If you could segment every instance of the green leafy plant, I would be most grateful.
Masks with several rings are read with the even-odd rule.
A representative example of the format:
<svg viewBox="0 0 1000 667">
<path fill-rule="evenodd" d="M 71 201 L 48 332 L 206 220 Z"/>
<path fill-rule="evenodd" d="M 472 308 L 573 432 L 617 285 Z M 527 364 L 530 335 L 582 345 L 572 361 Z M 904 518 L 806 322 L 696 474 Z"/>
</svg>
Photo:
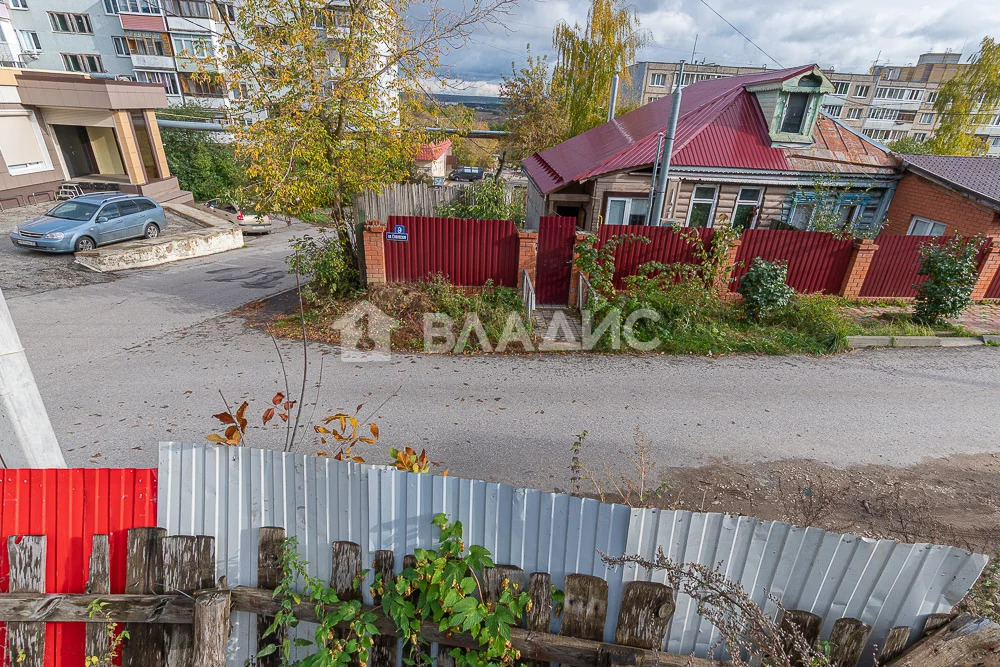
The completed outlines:
<svg viewBox="0 0 1000 667">
<path fill-rule="evenodd" d="M 740 278 L 738 291 L 744 297 L 744 309 L 749 319 L 759 322 L 787 306 L 794 294 L 794 290 L 786 284 L 788 267 L 786 263 L 766 261 L 758 257 L 753 262 L 745 274 Z"/>
<path fill-rule="evenodd" d="M 467 633 L 479 643 L 479 649 L 453 648 L 447 652 L 459 667 L 514 666 L 521 656 L 511 643 L 511 630 L 531 605 L 530 596 L 508 580 L 502 581 L 495 599 L 488 600 L 482 585 L 481 572 L 494 566 L 489 550 L 479 546 L 465 547 L 461 522 L 450 522 L 444 514 L 437 514 L 432 521 L 440 530 L 438 550 L 415 549 L 415 565 L 406 569 L 390 582 L 377 573 L 368 592 L 382 603 L 370 608 L 355 600 L 342 600 L 322 579 L 309 575 L 307 565 L 298 554 L 296 540 L 286 539 L 282 557 L 283 579 L 273 593 L 281 607 L 263 637 L 281 637 L 280 642 L 273 642 L 261 648 L 257 658 L 279 653 L 286 665 L 290 663 L 292 643 L 288 630 L 296 627 L 295 606 L 305 601 L 314 604 L 319 623 L 313 641 L 298 639 L 297 645 L 317 647 L 317 652 L 295 664 L 306 667 L 354 664 L 367 665 L 380 614 L 392 620 L 404 647 L 404 665 L 431 664 L 432 660 L 421 640 L 422 624 L 431 624 L 442 632 Z M 354 581 L 355 588 L 359 588 L 365 572 Z"/>
<path fill-rule="evenodd" d="M 884 226 L 884 220 L 864 220 L 863 211 L 859 210 L 870 198 L 873 187 L 859 188 L 852 182 L 848 182 L 844 185 L 839 185 L 840 174 L 830 174 L 815 178 L 809 191 L 801 189 L 796 192 L 797 206 L 810 207 L 807 229 L 811 231 L 830 233 L 841 239 L 860 238 L 875 238 Z"/>
<path fill-rule="evenodd" d="M 118 656 L 122 644 L 125 640 L 130 638 L 129 632 L 123 629 L 118 631 L 118 624 L 111 620 L 110 614 L 106 609 L 109 603 L 96 598 L 87 605 L 87 616 L 92 619 L 99 616 L 104 618 L 105 629 L 108 635 L 109 641 L 107 649 L 103 655 L 86 655 L 84 663 L 85 667 L 110 667 Z M 24 658 L 19 654 L 17 662 L 22 662 Z"/>
<path fill-rule="evenodd" d="M 456 199 L 437 208 L 438 216 L 478 220 L 512 220 L 518 228 L 523 227 L 525 216 L 525 191 L 512 188 L 502 179 L 488 177 L 463 189 Z"/>
<path fill-rule="evenodd" d="M 244 177 L 242 168 L 237 164 L 233 145 L 219 140 L 218 133 L 176 128 L 160 128 L 163 146 L 171 173 L 178 178 L 180 187 L 191 192 L 196 200 L 202 201 L 214 198 L 225 198 L 234 199 Z M 200 105 L 192 103 L 156 111 L 157 117 L 169 120 L 190 120 L 194 117 L 205 121 L 218 122 L 219 118 L 215 111 L 206 109 Z"/>
<path fill-rule="evenodd" d="M 352 294 L 359 286 L 359 272 L 356 259 L 349 240 L 339 233 L 316 236 L 307 235 L 293 239 L 291 243 L 294 252 L 285 259 L 290 271 L 309 278 L 309 282 L 302 288 L 302 296 L 310 303 L 323 303 Z"/>
<path fill-rule="evenodd" d="M 983 239 L 979 237 L 966 239 L 956 236 L 942 243 L 928 243 L 920 248 L 921 263 L 917 275 L 927 276 L 926 281 L 918 285 L 914 309 L 914 320 L 919 323 L 931 325 L 936 324 L 946 317 L 956 317 L 972 303 L 971 294 L 978 278 L 977 259 Z"/>
</svg>

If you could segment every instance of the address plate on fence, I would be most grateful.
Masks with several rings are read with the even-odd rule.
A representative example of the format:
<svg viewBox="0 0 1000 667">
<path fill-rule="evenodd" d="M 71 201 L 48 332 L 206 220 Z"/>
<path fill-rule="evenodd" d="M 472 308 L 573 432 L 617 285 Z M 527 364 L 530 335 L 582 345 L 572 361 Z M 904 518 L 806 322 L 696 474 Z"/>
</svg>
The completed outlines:
<svg viewBox="0 0 1000 667">
<path fill-rule="evenodd" d="M 385 233 L 385 239 L 393 241 L 408 241 L 408 234 L 405 229 L 405 225 L 398 224 L 394 226 L 394 231 Z"/>
</svg>

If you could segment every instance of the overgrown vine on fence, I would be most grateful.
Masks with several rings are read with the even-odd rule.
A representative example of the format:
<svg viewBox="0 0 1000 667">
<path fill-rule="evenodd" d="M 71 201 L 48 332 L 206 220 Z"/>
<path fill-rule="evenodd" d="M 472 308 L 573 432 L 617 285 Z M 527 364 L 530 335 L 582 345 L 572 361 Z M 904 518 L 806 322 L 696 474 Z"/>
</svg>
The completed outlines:
<svg viewBox="0 0 1000 667">
<path fill-rule="evenodd" d="M 357 601 L 344 601 L 321 579 L 309 575 L 306 562 L 298 555 L 295 538 L 285 540 L 282 562 L 284 576 L 273 596 L 280 601 L 280 609 L 263 636 L 283 636 L 281 644 L 272 643 L 261 648 L 256 657 L 280 653 L 284 665 L 290 664 L 292 643 L 287 630 L 298 625 L 293 608 L 304 601 L 314 604 L 319 623 L 313 640 L 296 640 L 299 645 L 316 645 L 316 653 L 294 664 L 306 667 L 347 664 L 353 662 L 366 667 L 377 630 L 376 623 L 381 614 L 392 620 L 396 628 L 395 634 L 404 640 L 404 664 L 430 664 L 432 660 L 419 640 L 422 624 L 433 624 L 440 632 L 467 633 L 479 643 L 479 649 L 453 648 L 447 651 L 458 667 L 513 666 L 521 656 L 511 643 L 511 630 L 531 607 L 530 596 L 507 580 L 502 581 L 496 601 L 487 601 L 480 573 L 494 566 L 489 550 L 479 545 L 465 546 L 461 522 L 452 522 L 442 513 L 432 519 L 440 529 L 438 550 L 415 549 L 415 566 L 406 568 L 391 582 L 377 573 L 369 592 L 382 603 L 376 607 L 368 607 Z M 365 571 L 355 582 L 355 588 L 360 587 Z"/>
</svg>

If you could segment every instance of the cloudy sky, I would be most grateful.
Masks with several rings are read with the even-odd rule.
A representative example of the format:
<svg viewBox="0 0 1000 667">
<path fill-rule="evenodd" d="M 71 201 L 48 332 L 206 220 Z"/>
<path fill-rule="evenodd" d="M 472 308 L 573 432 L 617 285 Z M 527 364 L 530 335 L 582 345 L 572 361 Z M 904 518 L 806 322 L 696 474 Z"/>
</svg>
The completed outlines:
<svg viewBox="0 0 1000 667">
<path fill-rule="evenodd" d="M 984 35 L 1000 37 L 1000 2 L 996 0 L 706 0 L 712 7 L 755 42 L 770 58 L 732 29 L 699 0 L 630 0 L 629 4 L 636 9 L 651 43 L 639 54 L 639 60 L 690 60 L 694 39 L 698 35 L 696 60 L 734 65 L 793 66 L 813 62 L 842 71 L 865 72 L 878 57 L 880 63 L 913 64 L 921 53 L 949 49 L 970 54 Z M 559 20 L 584 23 L 589 2 L 585 0 L 520 0 L 520 5 L 502 20 L 504 26 L 481 27 L 468 44 L 447 54 L 444 60 L 453 78 L 470 83 L 461 87 L 468 93 L 497 94 L 500 73 L 510 72 L 511 61 L 523 62 L 527 43 L 534 53 L 552 55 L 551 41 L 552 29 Z M 463 0 L 444 0 L 447 5 L 460 6 Z"/>
</svg>

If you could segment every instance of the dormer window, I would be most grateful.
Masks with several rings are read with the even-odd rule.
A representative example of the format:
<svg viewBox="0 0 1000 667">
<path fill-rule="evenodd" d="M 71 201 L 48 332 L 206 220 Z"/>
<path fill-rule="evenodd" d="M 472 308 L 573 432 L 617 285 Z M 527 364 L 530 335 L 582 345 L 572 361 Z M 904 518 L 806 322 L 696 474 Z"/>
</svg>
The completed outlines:
<svg viewBox="0 0 1000 667">
<path fill-rule="evenodd" d="M 810 95 L 805 93 L 790 93 L 788 97 L 785 110 L 785 114 L 782 122 L 781 129 L 781 133 L 798 134 L 802 133 L 802 129 L 803 122 L 806 116 L 806 111 L 809 105 Z"/>
</svg>

